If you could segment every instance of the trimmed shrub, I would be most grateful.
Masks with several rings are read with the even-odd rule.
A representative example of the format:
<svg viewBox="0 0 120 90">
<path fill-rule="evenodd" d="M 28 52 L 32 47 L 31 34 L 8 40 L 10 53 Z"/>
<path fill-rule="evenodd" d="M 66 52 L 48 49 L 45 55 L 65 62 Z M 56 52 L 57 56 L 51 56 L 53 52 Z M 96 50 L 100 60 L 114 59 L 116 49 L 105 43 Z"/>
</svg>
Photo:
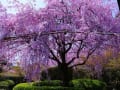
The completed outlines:
<svg viewBox="0 0 120 90">
<path fill-rule="evenodd" d="M 32 83 L 22 83 L 17 85 L 12 89 L 15 90 L 85 90 L 77 87 L 76 88 L 72 87 L 68 87 L 56 86 L 32 86 Z"/>
<path fill-rule="evenodd" d="M 115 88 L 116 90 L 120 90 L 120 69 L 116 68 L 107 68 L 103 70 L 103 76 L 102 74 L 103 81 L 105 81 L 107 83 L 108 87 L 112 88 L 111 89 Z"/>
<path fill-rule="evenodd" d="M 48 68 L 47 72 L 49 73 L 46 73 L 46 70 L 43 70 L 41 73 L 41 80 L 47 80 L 49 78 L 52 80 L 62 80 L 62 72 L 57 68 L 59 67 L 50 67 L 52 68 Z M 69 76 L 72 75 L 73 71 L 72 69 L 68 69 L 70 70 L 67 72 L 71 73 L 69 74 L 68 78 L 69 78 L 73 79 L 71 77 L 73 76 Z M 49 77 L 48 78 L 48 76 L 49 76 Z"/>
<path fill-rule="evenodd" d="M 9 83 L 9 86 L 15 85 L 15 82 L 12 80 L 7 80 L 5 81 Z"/>
<path fill-rule="evenodd" d="M 24 78 L 25 77 L 19 76 L 0 76 L 0 80 L 3 80 L 1 81 L 6 80 L 12 80 L 16 83 L 15 84 L 23 82 Z"/>
<path fill-rule="evenodd" d="M 4 81 L 0 81 L 0 86 L 11 86 L 15 84 L 14 81 L 10 80 L 6 80 Z"/>
<path fill-rule="evenodd" d="M 0 90 L 12 90 L 12 88 L 15 84 L 14 81 L 10 80 L 6 80 L 4 81 L 0 81 Z"/>
<path fill-rule="evenodd" d="M 72 80 L 72 82 L 70 83 L 72 83 L 74 87 L 78 87 L 83 88 L 86 90 L 105 90 L 106 84 L 103 82 L 98 80 L 84 79 L 75 79 L 77 80 Z"/>
<path fill-rule="evenodd" d="M 65 87 L 61 86 L 61 81 L 59 80 L 48 81 L 44 81 L 29 83 L 22 83 L 17 85 L 12 89 L 15 90 L 105 90 L 105 88 L 106 84 L 103 82 L 98 80 L 84 79 L 76 79 L 78 80 L 73 80 L 70 82 L 72 86 L 70 87 Z"/>
<path fill-rule="evenodd" d="M 44 81 L 35 82 L 34 81 L 33 86 L 62 86 L 62 81 L 58 80 L 51 80 L 53 81 L 49 80 L 51 81 L 46 80 Z"/>
<path fill-rule="evenodd" d="M 32 84 L 33 83 L 19 83 L 21 84 L 17 84 L 13 89 L 14 90 L 25 90 L 26 89 L 27 90 L 26 88 L 28 88 L 28 89 L 28 90 L 33 90 L 31 89 L 29 89 L 30 88 L 31 88 Z"/>
<path fill-rule="evenodd" d="M 48 79 L 48 75 L 50 79 L 53 80 L 61 80 L 60 71 L 59 72 L 58 67 L 50 67 L 52 68 L 48 68 L 46 73 L 46 70 L 43 70 L 41 73 L 41 80 L 45 80 Z M 47 72 L 48 72 L 48 73 L 47 74 Z"/>
<path fill-rule="evenodd" d="M 90 78 L 91 76 L 91 74 L 87 69 L 83 68 L 76 68 L 78 69 L 74 69 L 73 72 L 73 79 L 79 79 L 82 78 L 80 79 L 85 78 Z"/>
</svg>

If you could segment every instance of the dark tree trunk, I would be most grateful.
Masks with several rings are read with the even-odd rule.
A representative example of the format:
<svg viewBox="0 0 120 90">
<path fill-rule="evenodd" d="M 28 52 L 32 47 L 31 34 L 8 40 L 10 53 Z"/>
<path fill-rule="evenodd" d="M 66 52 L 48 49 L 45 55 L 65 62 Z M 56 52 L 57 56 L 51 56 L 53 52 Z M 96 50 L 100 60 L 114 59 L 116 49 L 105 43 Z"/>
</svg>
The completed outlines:
<svg viewBox="0 0 120 90">
<path fill-rule="evenodd" d="M 118 5 L 119 7 L 119 11 L 120 9 L 120 0 L 117 0 Z"/>
<path fill-rule="evenodd" d="M 58 65 L 58 67 L 61 77 L 62 82 L 63 80 L 63 86 L 69 86 L 69 82 L 72 80 L 73 74 L 72 75 L 73 72 L 71 68 L 69 68 L 67 64 L 62 64 Z"/>
</svg>

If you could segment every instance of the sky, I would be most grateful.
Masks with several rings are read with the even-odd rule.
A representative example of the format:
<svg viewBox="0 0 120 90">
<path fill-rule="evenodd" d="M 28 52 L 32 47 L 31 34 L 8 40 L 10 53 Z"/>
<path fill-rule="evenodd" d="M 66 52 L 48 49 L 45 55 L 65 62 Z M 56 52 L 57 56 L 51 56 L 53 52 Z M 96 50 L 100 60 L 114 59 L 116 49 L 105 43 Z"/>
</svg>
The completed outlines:
<svg viewBox="0 0 120 90">
<path fill-rule="evenodd" d="M 104 5 L 112 5 L 110 4 L 114 3 L 114 8 L 111 7 L 111 9 L 113 16 L 116 16 L 117 13 L 118 15 L 119 9 L 118 5 L 117 0 L 103 0 Z"/>
<path fill-rule="evenodd" d="M 7 8 L 7 12 L 9 13 L 16 14 L 17 13 L 17 9 L 15 8 L 14 7 L 13 2 L 11 2 L 15 0 L 0 0 L 1 4 L 5 7 L 9 7 L 11 8 Z M 35 5 L 36 10 L 37 9 L 45 7 L 46 4 L 45 4 L 44 0 L 35 0 L 31 1 L 33 0 L 18 0 L 21 4 L 25 4 L 29 3 L 30 5 L 30 2 Z M 35 1 L 36 2 L 32 2 L 34 1 Z"/>
<path fill-rule="evenodd" d="M 115 4 L 116 8 L 113 9 L 112 7 L 113 16 L 114 15 L 118 12 L 117 1 L 118 0 L 103 0 L 104 4 L 107 5 L 112 3 L 113 1 Z M 46 4 L 45 4 L 44 0 L 34 0 L 32 1 L 36 1 L 31 3 L 37 6 L 35 6 L 36 8 L 37 9 L 45 7 Z M 12 5 L 14 4 L 10 1 L 14 1 L 15 0 L 0 0 L 0 2 L 1 2 L 3 6 L 8 7 L 14 6 Z M 7 12 L 10 13 L 14 14 L 17 13 L 17 9 L 13 7 L 14 8 L 7 8 Z M 25 4 L 30 2 L 33 0 L 18 0 L 21 4 Z M 10 2 L 12 3 L 7 3 Z"/>
</svg>

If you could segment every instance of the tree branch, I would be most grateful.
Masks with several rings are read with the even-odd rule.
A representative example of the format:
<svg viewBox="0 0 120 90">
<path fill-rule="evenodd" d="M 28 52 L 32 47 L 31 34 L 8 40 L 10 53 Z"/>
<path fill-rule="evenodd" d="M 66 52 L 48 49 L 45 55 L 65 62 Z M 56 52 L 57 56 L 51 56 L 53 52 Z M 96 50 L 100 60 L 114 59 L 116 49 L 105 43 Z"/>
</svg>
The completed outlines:
<svg viewBox="0 0 120 90">
<path fill-rule="evenodd" d="M 66 64 L 69 65 L 76 59 L 79 58 L 79 55 L 81 51 L 84 47 L 83 42 L 83 41 L 82 39 L 79 47 L 77 51 L 76 57 L 74 57 Z"/>
<path fill-rule="evenodd" d="M 85 60 L 81 63 L 75 64 L 69 67 L 72 68 L 80 65 L 84 65 L 92 54 L 94 53 L 97 48 L 97 45 L 96 47 L 89 50 Z"/>
<path fill-rule="evenodd" d="M 68 45 L 67 43 L 68 47 L 65 52 L 66 53 L 71 49 L 72 45 L 72 43 L 68 43 Z"/>
<path fill-rule="evenodd" d="M 49 46 L 46 42 L 47 47 L 50 52 L 52 56 L 53 57 L 49 56 L 49 58 L 54 60 L 55 61 L 60 64 L 61 63 L 54 53 L 52 49 L 51 50 Z"/>
<path fill-rule="evenodd" d="M 70 65 L 76 58 L 77 57 L 73 57 L 67 64 L 68 65 Z"/>
</svg>

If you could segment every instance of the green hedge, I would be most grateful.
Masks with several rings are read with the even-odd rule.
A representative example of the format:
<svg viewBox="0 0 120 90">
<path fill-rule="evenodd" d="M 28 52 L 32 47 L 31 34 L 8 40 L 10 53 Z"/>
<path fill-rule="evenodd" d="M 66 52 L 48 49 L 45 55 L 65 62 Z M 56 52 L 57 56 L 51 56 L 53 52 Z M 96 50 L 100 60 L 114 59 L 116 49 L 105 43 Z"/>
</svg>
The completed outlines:
<svg viewBox="0 0 120 90">
<path fill-rule="evenodd" d="M 0 81 L 0 86 L 11 86 L 15 84 L 14 81 L 10 80 L 6 80 L 4 81 Z"/>
<path fill-rule="evenodd" d="M 58 80 L 51 80 L 53 81 L 49 80 L 51 81 L 46 80 L 44 81 L 35 82 L 34 81 L 33 86 L 62 86 L 62 81 Z"/>
<path fill-rule="evenodd" d="M 17 85 L 12 89 L 15 90 L 105 90 L 105 88 L 106 84 L 103 82 L 98 80 L 84 79 L 76 79 L 78 80 L 73 80 L 70 82 L 71 86 L 72 87 L 62 87 L 61 85 L 61 81 L 57 80 L 49 81 L 44 81 L 29 83 L 22 83 Z"/>
<path fill-rule="evenodd" d="M 14 81 L 10 80 L 6 80 L 4 81 L 0 81 L 0 90 L 11 90 L 14 85 L 15 85 Z"/>
<path fill-rule="evenodd" d="M 47 73 L 46 74 L 46 70 L 43 70 L 41 73 L 41 80 L 47 80 L 48 79 L 48 75 L 50 79 L 53 80 L 62 80 L 63 76 L 62 78 L 62 74 L 58 67 L 52 67 L 47 69 Z M 68 78 L 73 79 L 71 78 L 73 74 L 73 70 L 71 69 L 68 70 L 69 74 Z"/>
<path fill-rule="evenodd" d="M 107 68 L 108 67 L 104 68 L 102 75 L 103 81 L 106 82 L 109 88 L 107 89 L 112 88 L 110 89 L 115 88 L 116 90 L 120 90 L 120 68 L 116 68 L 110 67 Z"/>
<path fill-rule="evenodd" d="M 106 84 L 103 82 L 98 80 L 84 79 L 75 79 L 77 80 L 72 80 L 72 82 L 70 83 L 72 83 L 74 87 L 80 87 L 85 89 L 86 90 L 105 90 Z"/>
<path fill-rule="evenodd" d="M 85 68 L 77 68 L 73 70 L 73 79 L 78 79 L 87 78 L 91 78 L 91 72 Z"/>
<path fill-rule="evenodd" d="M 15 90 L 84 90 L 86 89 L 82 89 L 77 87 L 76 88 L 72 87 L 68 87 L 56 86 L 32 86 L 32 83 L 22 83 L 17 85 L 12 89 Z"/>
<path fill-rule="evenodd" d="M 16 83 L 15 84 L 23 82 L 24 78 L 25 77 L 19 76 L 0 76 L 0 80 L 3 80 L 1 81 L 6 80 L 12 80 Z"/>
</svg>

